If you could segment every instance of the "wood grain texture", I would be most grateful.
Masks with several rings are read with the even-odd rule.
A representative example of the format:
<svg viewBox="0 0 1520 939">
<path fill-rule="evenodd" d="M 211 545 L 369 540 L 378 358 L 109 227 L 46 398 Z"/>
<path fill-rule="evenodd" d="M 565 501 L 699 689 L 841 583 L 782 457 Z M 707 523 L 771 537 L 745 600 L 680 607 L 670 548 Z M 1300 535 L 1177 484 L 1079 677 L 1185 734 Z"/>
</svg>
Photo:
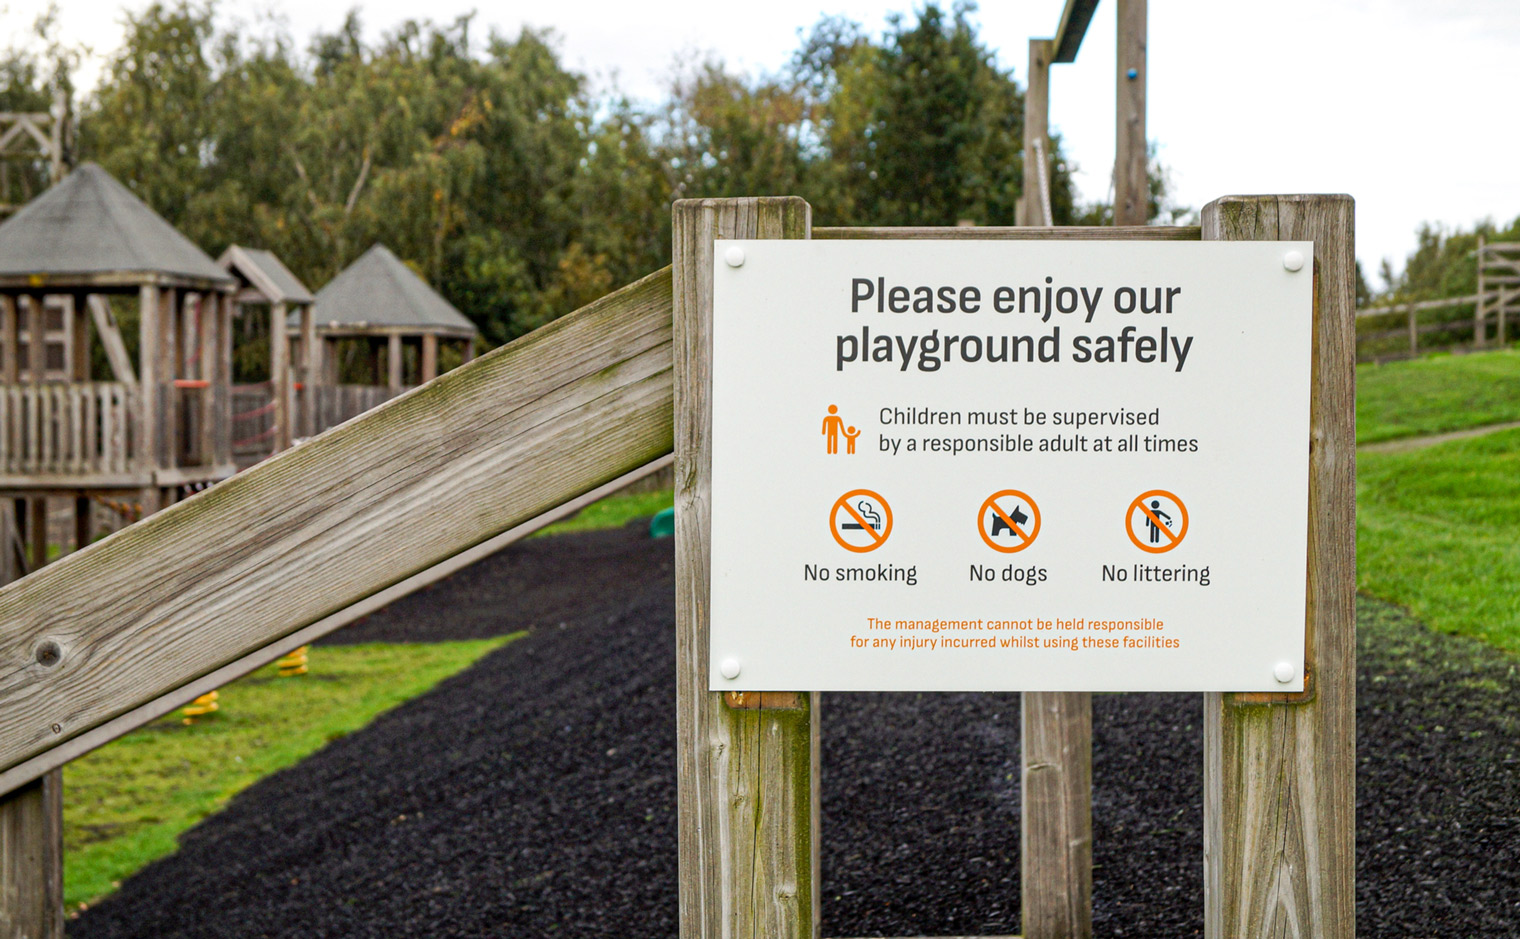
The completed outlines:
<svg viewBox="0 0 1520 939">
<path fill-rule="evenodd" d="M 1092 935 L 1092 754 L 1091 694 L 1084 692 L 1026 692 L 1021 695 L 1022 784 L 1021 789 L 1021 899 L 1022 933 L 1027 939 L 1089 939 Z"/>
<path fill-rule="evenodd" d="M 0 798 L 0 939 L 63 939 L 65 922 L 63 894 L 62 771 L 56 770 Z"/>
<path fill-rule="evenodd" d="M 1142 226 L 1131 227 L 1098 226 L 1024 227 L 856 227 L 852 228 L 826 227 L 813 229 L 811 236 L 814 240 L 1036 240 L 1042 241 L 1093 240 L 1194 241 L 1200 240 L 1200 228 L 1196 226 Z"/>
<path fill-rule="evenodd" d="M 669 270 L 659 272 L 414 391 L 0 590 L 0 768 L 11 767 L 647 462 L 671 450 L 671 285 Z M 44 667 L 34 656 L 39 644 L 57 642 L 62 659 Z"/>
<path fill-rule="evenodd" d="M 1024 110 L 1022 191 L 1020 205 L 1020 225 L 1045 224 L 1042 202 L 1040 196 L 1040 155 L 1050 153 L 1048 134 L 1048 113 L 1049 71 L 1054 47 L 1051 39 L 1029 39 L 1029 67 Z"/>
<path fill-rule="evenodd" d="M 1146 133 L 1147 37 L 1147 0 L 1117 0 L 1116 157 L 1114 173 L 1114 225 L 1119 226 L 1145 225 L 1149 217 L 1148 142 Z"/>
<path fill-rule="evenodd" d="M 673 455 L 668 454 L 649 463 L 398 582 L 263 647 L 95 727 L 27 761 L 0 772 L 0 794 L 26 780 L 33 779 L 181 707 L 198 697 L 221 687 L 293 651 L 448 576 L 668 466 L 673 462 Z"/>
<path fill-rule="evenodd" d="M 788 707 L 729 708 L 722 693 L 708 691 L 711 450 L 711 339 L 713 242 L 715 238 L 807 238 L 810 225 L 809 205 L 793 197 L 679 201 L 674 208 L 675 423 L 676 451 L 677 746 L 680 935 L 686 939 L 736 939 L 752 937 L 812 939 L 819 934 L 817 694 L 787 695 Z"/>
<path fill-rule="evenodd" d="M 1355 648 L 1354 205 L 1349 195 L 1228 197 L 1208 204 L 1201 215 L 1206 240 L 1312 240 L 1315 244 L 1311 424 L 1308 444 L 1309 528 L 1306 632 L 1315 665 L 1313 701 L 1295 704 L 1245 705 L 1234 695 L 1205 694 L 1205 934 L 1212 939 L 1288 937 L 1351 939 L 1355 931 Z"/>
</svg>

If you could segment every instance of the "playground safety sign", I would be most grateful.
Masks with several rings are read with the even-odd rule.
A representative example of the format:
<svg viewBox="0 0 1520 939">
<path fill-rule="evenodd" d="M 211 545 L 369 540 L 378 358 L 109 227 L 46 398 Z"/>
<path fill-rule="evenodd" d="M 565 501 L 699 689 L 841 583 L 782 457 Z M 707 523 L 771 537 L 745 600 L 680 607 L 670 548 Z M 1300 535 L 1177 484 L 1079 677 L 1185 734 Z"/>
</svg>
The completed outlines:
<svg viewBox="0 0 1520 939">
<path fill-rule="evenodd" d="M 1298 691 L 1303 689 L 1307 546 L 1313 245 L 1283 242 L 718 241 L 713 272 L 710 688 L 717 690 L 1081 690 Z"/>
</svg>

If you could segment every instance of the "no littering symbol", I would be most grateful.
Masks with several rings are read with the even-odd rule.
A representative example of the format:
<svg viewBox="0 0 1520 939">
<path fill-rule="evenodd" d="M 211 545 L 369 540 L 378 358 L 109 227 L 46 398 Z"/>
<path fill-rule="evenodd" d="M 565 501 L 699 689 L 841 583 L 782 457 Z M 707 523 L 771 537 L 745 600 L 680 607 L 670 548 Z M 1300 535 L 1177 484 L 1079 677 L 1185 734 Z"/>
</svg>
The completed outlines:
<svg viewBox="0 0 1520 939">
<path fill-rule="evenodd" d="M 1189 523 L 1186 507 L 1176 495 L 1165 490 L 1156 489 L 1142 493 L 1131 502 L 1127 514 L 1127 534 L 1136 547 L 1149 553 L 1163 553 L 1177 546 L 1187 533 Z"/>
<path fill-rule="evenodd" d="M 878 493 L 865 489 L 857 489 L 846 493 L 837 499 L 830 512 L 830 530 L 836 542 L 849 551 L 862 553 L 874 550 L 886 541 L 892 530 L 892 513 L 887 503 Z"/>
<path fill-rule="evenodd" d="M 1029 546 L 1038 534 L 1041 522 L 1038 506 L 1027 494 L 1019 490 L 1007 489 L 994 494 L 984 501 L 979 511 L 978 528 L 983 541 L 994 550 L 1004 553 L 1015 553 Z"/>
</svg>

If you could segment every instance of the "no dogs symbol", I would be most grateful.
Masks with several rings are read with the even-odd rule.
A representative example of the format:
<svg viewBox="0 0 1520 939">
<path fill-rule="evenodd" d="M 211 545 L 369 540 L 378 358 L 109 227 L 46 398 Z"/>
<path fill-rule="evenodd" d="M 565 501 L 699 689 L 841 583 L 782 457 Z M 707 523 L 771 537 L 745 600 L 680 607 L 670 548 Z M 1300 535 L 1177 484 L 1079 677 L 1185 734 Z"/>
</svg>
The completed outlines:
<svg viewBox="0 0 1520 939">
<path fill-rule="evenodd" d="M 1041 522 L 1038 506 L 1027 494 L 1018 490 L 1008 489 L 996 493 L 983 502 L 979 513 L 978 528 L 983 541 L 994 550 L 1004 553 L 1015 553 L 1029 546 L 1038 534 Z"/>
<path fill-rule="evenodd" d="M 892 529 L 892 513 L 887 503 L 878 493 L 865 489 L 857 489 L 846 493 L 835 502 L 830 512 L 830 529 L 836 542 L 849 551 L 862 553 L 874 550 L 884 544 Z"/>
<path fill-rule="evenodd" d="M 1177 546 L 1186 534 L 1189 522 L 1186 507 L 1174 493 L 1158 489 L 1143 493 L 1130 503 L 1127 518 L 1127 534 L 1135 546 L 1148 553 L 1163 553 Z"/>
</svg>

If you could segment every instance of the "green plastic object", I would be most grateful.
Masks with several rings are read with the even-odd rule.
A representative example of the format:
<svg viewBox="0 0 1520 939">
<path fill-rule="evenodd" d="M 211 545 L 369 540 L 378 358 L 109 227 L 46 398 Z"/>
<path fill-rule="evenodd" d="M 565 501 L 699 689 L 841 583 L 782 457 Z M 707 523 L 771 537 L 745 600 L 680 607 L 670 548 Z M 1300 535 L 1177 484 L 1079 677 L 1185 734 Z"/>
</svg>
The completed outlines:
<svg viewBox="0 0 1520 939">
<path fill-rule="evenodd" d="M 673 536 L 675 527 L 675 516 L 673 506 L 654 515 L 649 526 L 650 536 L 655 539 Z"/>
</svg>

